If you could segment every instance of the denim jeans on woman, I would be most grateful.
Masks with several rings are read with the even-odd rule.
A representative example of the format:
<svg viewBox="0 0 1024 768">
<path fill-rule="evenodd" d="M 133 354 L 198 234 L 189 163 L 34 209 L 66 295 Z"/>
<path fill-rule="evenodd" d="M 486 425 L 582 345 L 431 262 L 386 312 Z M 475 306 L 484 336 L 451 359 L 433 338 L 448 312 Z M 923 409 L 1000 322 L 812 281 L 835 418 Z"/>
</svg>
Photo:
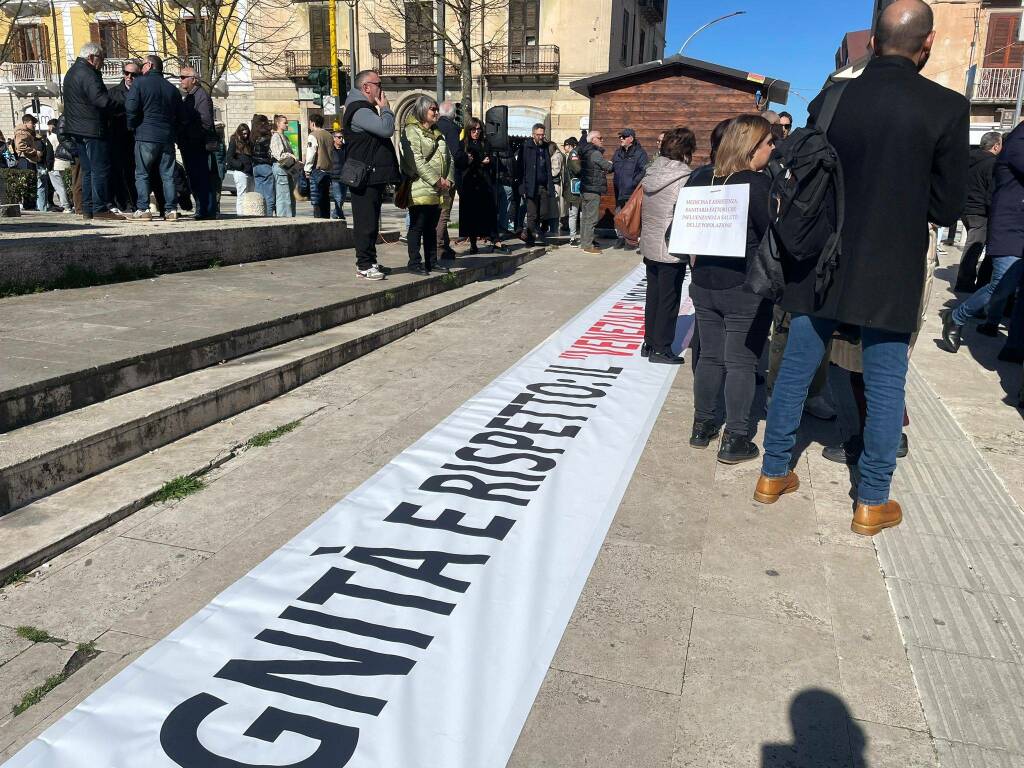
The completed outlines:
<svg viewBox="0 0 1024 768">
<path fill-rule="evenodd" d="M 275 162 L 273 166 L 273 171 L 275 198 L 275 217 L 294 217 L 296 213 L 295 208 L 295 201 L 293 193 L 294 185 L 294 177 L 285 169 Z"/>
<path fill-rule="evenodd" d="M 888 502 L 892 476 L 896 466 L 896 455 L 902 434 L 910 334 L 862 326 L 863 367 L 868 410 L 863 438 L 864 447 L 859 463 L 860 479 L 857 500 L 870 506 Z M 764 454 L 762 473 L 769 477 L 784 477 L 790 470 L 793 450 L 809 386 L 838 321 L 796 314 L 792 318 L 784 357 L 772 394 L 764 436 Z"/>
<path fill-rule="evenodd" d="M 274 216 L 276 207 L 275 179 L 273 172 L 273 167 L 269 164 L 253 165 L 253 176 L 256 189 L 264 199 L 265 203 L 265 216 Z"/>
</svg>

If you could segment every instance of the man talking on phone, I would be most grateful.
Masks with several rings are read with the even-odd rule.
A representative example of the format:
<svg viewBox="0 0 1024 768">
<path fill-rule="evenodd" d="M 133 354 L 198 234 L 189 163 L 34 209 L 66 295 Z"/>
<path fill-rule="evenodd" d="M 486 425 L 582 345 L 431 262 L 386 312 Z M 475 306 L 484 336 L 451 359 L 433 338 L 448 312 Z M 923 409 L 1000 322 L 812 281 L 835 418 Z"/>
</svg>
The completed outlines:
<svg viewBox="0 0 1024 768">
<path fill-rule="evenodd" d="M 364 70 L 355 75 L 354 86 L 346 100 L 343 122 L 343 132 L 347 151 L 346 168 L 342 168 L 343 178 L 356 177 L 358 182 L 350 185 L 354 242 L 357 260 L 357 275 L 367 280 L 382 280 L 385 275 L 377 261 L 376 244 L 379 233 L 380 214 L 384 190 L 388 184 L 397 184 L 400 180 L 399 166 L 392 139 L 395 129 L 395 116 L 383 91 L 379 73 L 374 70 Z"/>
</svg>

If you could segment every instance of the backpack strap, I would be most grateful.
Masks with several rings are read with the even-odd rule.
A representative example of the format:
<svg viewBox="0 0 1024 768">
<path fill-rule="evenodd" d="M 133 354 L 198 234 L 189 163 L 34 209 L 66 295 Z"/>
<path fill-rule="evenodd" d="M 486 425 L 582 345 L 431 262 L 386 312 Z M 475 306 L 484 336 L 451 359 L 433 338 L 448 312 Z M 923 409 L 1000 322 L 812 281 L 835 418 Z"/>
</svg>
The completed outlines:
<svg viewBox="0 0 1024 768">
<path fill-rule="evenodd" d="M 824 97 L 821 110 L 815 121 L 815 128 L 827 136 L 828 131 L 837 109 L 841 97 L 850 80 L 845 80 L 834 84 L 824 91 Z"/>
</svg>

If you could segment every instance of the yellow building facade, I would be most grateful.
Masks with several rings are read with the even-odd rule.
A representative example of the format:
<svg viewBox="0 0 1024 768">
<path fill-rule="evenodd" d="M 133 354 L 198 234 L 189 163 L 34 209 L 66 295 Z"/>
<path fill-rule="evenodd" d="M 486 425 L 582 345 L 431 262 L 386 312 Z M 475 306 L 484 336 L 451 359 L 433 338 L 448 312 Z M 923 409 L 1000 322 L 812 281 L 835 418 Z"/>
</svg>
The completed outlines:
<svg viewBox="0 0 1024 768">
<path fill-rule="evenodd" d="M 468 93 L 475 115 L 495 105 L 509 105 L 512 134 L 525 135 L 534 122 L 544 122 L 557 140 L 577 134 L 589 114 L 589 101 L 567 87 L 573 80 L 662 58 L 668 0 L 596 0 L 587 4 L 565 0 L 505 0 L 493 6 L 485 0 L 480 6 L 485 17 L 472 19 L 471 77 L 465 78 L 457 55 L 449 48 L 445 70 L 445 96 L 457 102 Z M 329 8 L 326 2 L 255 4 L 251 11 L 243 5 L 239 23 L 242 43 L 237 48 L 213 91 L 215 108 L 228 133 L 255 113 L 284 114 L 301 121 L 324 109 L 314 101 L 310 70 L 335 63 L 346 80 L 355 69 L 378 68 L 393 107 L 402 116 L 419 93 L 436 94 L 436 3 L 387 0 L 347 0 L 336 4 L 337 25 L 332 42 L 327 22 Z M 92 41 L 103 44 L 108 57 L 102 73 L 108 86 L 119 82 L 124 60 L 155 51 L 167 60 L 166 70 L 171 79 L 184 62 L 202 69 L 203 59 L 192 46 L 192 19 L 186 16 L 164 23 L 132 15 L 133 0 L 25 0 L 17 17 L 0 13 L 0 40 L 9 40 L 0 69 L 0 126 L 6 132 L 27 110 L 45 120 L 60 114 L 60 82 L 83 44 Z M 272 41 L 248 32 L 258 23 L 278 30 Z M 448 36 L 456 26 L 451 7 L 446 8 Z M 206 82 L 210 73 L 199 72 Z"/>
</svg>

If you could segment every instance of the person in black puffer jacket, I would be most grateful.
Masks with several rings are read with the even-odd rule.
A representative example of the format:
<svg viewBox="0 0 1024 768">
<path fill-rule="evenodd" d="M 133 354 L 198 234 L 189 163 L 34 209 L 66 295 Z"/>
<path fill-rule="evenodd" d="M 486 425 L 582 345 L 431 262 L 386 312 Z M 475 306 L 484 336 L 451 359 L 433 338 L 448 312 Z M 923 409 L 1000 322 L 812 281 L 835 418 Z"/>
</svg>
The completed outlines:
<svg viewBox="0 0 1024 768">
<path fill-rule="evenodd" d="M 102 46 L 91 42 L 83 45 L 75 62 L 68 70 L 63 81 L 65 132 L 77 141 L 81 166 L 82 196 L 82 217 L 88 220 L 94 218 L 121 220 L 126 218 L 110 211 L 111 202 L 109 186 L 110 167 L 109 147 L 107 141 L 107 116 L 112 106 L 112 101 L 104 85 L 100 72 L 105 56 Z"/>
<path fill-rule="evenodd" d="M 229 141 L 225 157 L 225 169 L 231 174 L 235 184 L 236 194 L 236 215 L 243 215 L 242 199 L 244 194 L 253 191 L 254 185 L 251 136 L 248 124 L 240 123 Z"/>
</svg>

